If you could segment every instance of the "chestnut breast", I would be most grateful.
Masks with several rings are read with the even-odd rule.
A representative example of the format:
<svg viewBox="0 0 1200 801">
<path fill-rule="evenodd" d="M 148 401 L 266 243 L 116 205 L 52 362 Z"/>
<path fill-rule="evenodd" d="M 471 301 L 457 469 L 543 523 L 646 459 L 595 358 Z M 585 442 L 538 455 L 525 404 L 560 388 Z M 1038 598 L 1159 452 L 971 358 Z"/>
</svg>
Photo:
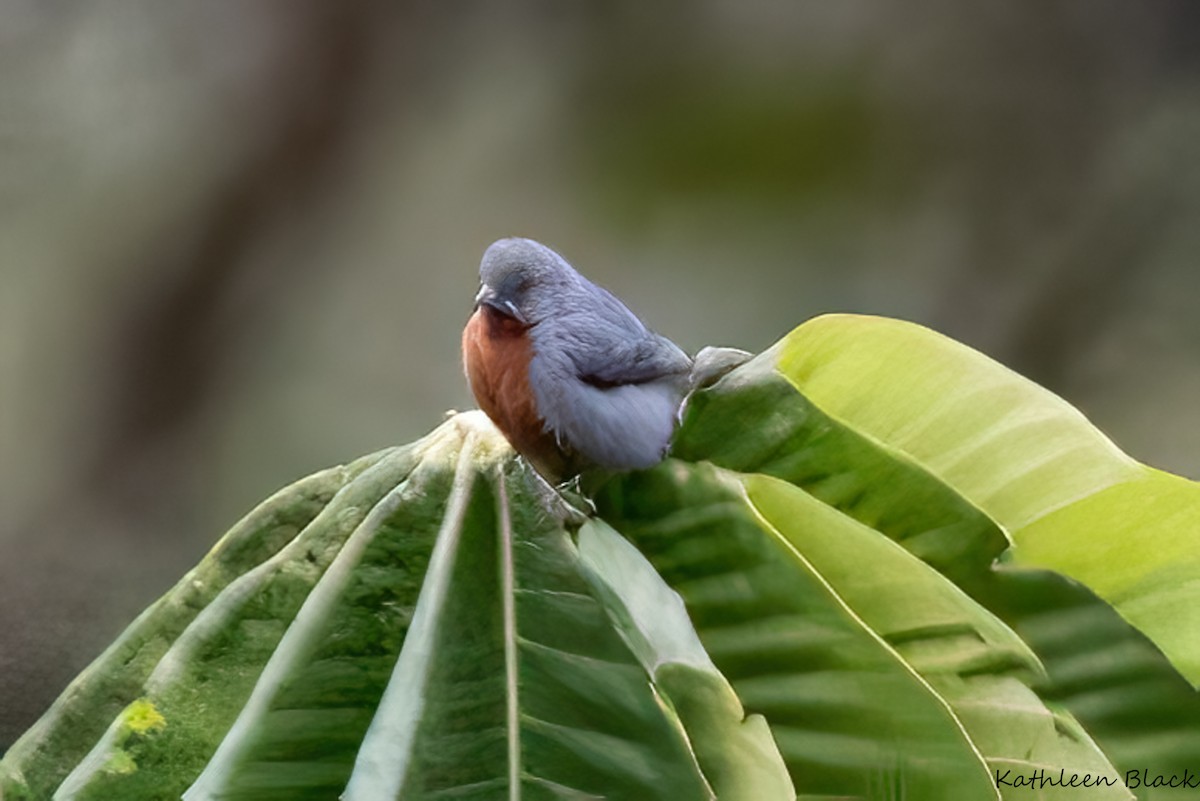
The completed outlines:
<svg viewBox="0 0 1200 801">
<path fill-rule="evenodd" d="M 529 364 L 533 353 L 527 325 L 486 305 L 481 305 L 470 318 L 464 330 L 462 344 L 465 368 L 472 391 L 480 407 L 505 435 L 517 451 L 523 454 L 540 472 L 551 477 L 561 475 L 565 467 L 565 459 L 552 434 L 546 431 L 543 418 L 538 414 L 529 378 Z"/>
</svg>

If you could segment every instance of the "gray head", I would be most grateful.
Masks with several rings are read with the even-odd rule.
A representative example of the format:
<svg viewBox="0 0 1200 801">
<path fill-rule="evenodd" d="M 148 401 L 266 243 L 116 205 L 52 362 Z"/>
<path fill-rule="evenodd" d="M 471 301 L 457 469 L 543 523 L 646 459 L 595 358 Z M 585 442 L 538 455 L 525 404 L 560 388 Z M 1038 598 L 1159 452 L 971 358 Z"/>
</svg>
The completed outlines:
<svg viewBox="0 0 1200 801">
<path fill-rule="evenodd" d="M 554 312 L 556 299 L 580 285 L 583 279 L 563 258 L 549 248 L 533 240 L 522 238 L 506 238 L 494 242 L 484 253 L 480 267 L 481 288 L 476 298 L 477 304 L 487 305 L 532 326 Z"/>
</svg>

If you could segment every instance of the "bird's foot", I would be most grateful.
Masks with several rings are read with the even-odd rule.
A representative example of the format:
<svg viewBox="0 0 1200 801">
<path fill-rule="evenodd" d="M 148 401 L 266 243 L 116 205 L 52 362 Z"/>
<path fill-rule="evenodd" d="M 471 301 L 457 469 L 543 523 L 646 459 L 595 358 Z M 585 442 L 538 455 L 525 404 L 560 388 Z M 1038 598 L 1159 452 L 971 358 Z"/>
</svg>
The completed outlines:
<svg viewBox="0 0 1200 801">
<path fill-rule="evenodd" d="M 596 512 L 595 506 L 580 489 L 578 476 L 554 485 L 544 476 L 530 465 L 530 471 L 533 475 L 536 487 L 544 508 L 562 520 L 568 527 L 577 528 Z"/>
<path fill-rule="evenodd" d="M 566 481 L 560 482 L 555 488 L 556 493 L 574 510 L 583 514 L 585 518 L 594 516 L 597 510 L 595 504 L 584 492 L 581 485 L 581 477 L 577 475 Z"/>
</svg>

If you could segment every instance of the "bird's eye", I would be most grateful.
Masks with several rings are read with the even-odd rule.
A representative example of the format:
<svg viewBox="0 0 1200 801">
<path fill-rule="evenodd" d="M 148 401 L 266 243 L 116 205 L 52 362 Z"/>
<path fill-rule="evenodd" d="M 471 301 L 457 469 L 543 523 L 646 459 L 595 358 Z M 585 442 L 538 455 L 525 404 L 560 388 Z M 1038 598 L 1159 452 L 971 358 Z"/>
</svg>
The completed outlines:
<svg viewBox="0 0 1200 801">
<path fill-rule="evenodd" d="M 505 300 L 502 305 L 505 308 L 499 312 L 525 326 L 529 322 L 525 315 L 520 311 L 516 304 L 509 300 Z"/>
</svg>

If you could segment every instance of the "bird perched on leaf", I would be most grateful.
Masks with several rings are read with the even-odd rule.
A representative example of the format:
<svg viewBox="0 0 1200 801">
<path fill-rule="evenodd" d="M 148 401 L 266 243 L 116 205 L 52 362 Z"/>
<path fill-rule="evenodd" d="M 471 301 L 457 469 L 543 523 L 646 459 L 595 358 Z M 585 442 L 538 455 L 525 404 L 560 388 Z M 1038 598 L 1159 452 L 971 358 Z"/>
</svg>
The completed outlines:
<svg viewBox="0 0 1200 801">
<path fill-rule="evenodd" d="M 542 475 L 557 482 L 587 468 L 631 469 L 651 466 L 665 457 L 690 380 L 692 359 L 671 341 L 652 332 L 615 296 L 586 279 L 552 249 L 530 239 L 511 238 L 494 242 L 484 253 L 480 267 L 481 284 L 474 311 L 463 332 L 464 365 L 471 388 L 479 405 L 515 447 Z"/>
</svg>

